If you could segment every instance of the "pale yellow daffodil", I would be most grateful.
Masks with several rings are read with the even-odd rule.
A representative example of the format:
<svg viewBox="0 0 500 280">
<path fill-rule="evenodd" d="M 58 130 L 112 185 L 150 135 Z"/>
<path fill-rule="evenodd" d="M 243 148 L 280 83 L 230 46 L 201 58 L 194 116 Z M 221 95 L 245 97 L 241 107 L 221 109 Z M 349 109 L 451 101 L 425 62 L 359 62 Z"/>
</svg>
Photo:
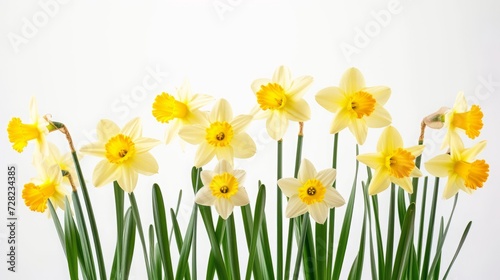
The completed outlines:
<svg viewBox="0 0 500 280">
<path fill-rule="evenodd" d="M 368 128 L 377 128 L 384 127 L 391 124 L 392 119 L 389 113 L 383 106 L 389 98 L 391 93 L 390 87 L 382 86 L 366 87 L 364 78 L 361 72 L 355 68 L 351 68 L 346 71 L 341 79 L 339 87 L 334 86 L 325 88 L 319 91 L 316 96 L 316 101 L 327 110 L 336 114 L 330 128 L 330 133 L 335 134 L 347 127 L 355 137 L 358 144 L 362 145 L 365 141 L 368 133 Z"/>
<path fill-rule="evenodd" d="M 289 121 L 303 122 L 310 119 L 310 108 L 303 96 L 314 80 L 311 76 L 302 76 L 292 80 L 290 70 L 284 66 L 280 66 L 275 71 L 272 79 L 264 78 L 258 79 L 253 82 L 251 87 L 256 96 L 258 105 L 253 109 L 253 113 L 257 119 L 263 118 L 267 118 L 266 125 L 267 131 L 271 138 L 275 140 L 281 140 L 287 129 Z"/>
<path fill-rule="evenodd" d="M 421 172 L 415 165 L 415 158 L 423 152 L 425 146 L 421 145 L 414 146 L 407 148 L 403 148 L 403 141 L 401 136 L 397 130 L 392 126 L 388 126 L 382 133 L 377 144 L 377 153 L 362 154 L 357 156 L 357 160 L 365 164 L 370 168 L 375 169 L 375 173 L 368 187 L 369 194 L 373 195 L 381 192 L 388 188 L 391 182 L 399 186 L 409 193 L 413 193 L 413 186 L 410 178 L 423 176 Z"/>
<path fill-rule="evenodd" d="M 282 191 L 289 199 L 285 213 L 287 218 L 294 218 L 308 212 L 315 221 L 320 224 L 324 224 L 328 216 L 329 209 L 335 207 L 339 207 L 345 204 L 345 201 L 335 188 L 331 187 L 335 180 L 336 174 L 336 169 L 330 168 L 317 172 L 313 164 L 308 159 L 303 159 L 300 166 L 298 178 L 281 178 L 277 183 Z"/>
<path fill-rule="evenodd" d="M 151 138 L 142 137 L 142 129 L 139 117 L 135 118 L 130 121 L 121 129 L 112 120 L 101 120 L 97 126 L 97 131 L 98 141 L 82 147 L 80 151 L 83 153 L 105 158 L 98 163 L 94 170 L 93 177 L 93 184 L 97 187 L 105 185 L 113 181 L 117 181 L 121 188 L 125 191 L 129 193 L 133 192 L 137 184 L 138 177 L 138 173 L 149 176 L 158 173 L 158 165 L 156 160 L 149 151 L 161 142 Z"/>
<path fill-rule="evenodd" d="M 38 114 L 36 99 L 33 97 L 30 102 L 30 119 L 32 123 L 28 124 L 22 123 L 21 119 L 17 117 L 12 118 L 9 123 L 7 129 L 9 140 L 12 144 L 13 149 L 18 152 L 22 152 L 27 145 L 28 141 L 35 140 L 38 152 L 44 155 L 48 152 L 48 148 L 46 139 L 46 135 L 50 132 L 47 127 L 49 124 L 45 119 L 41 118 Z"/>
<path fill-rule="evenodd" d="M 244 170 L 234 170 L 231 164 L 227 160 L 223 160 L 218 163 L 213 171 L 205 170 L 201 171 L 201 179 L 204 186 L 196 193 L 195 202 L 201 205 L 210 206 L 214 205 L 216 210 L 223 219 L 227 219 L 232 213 L 235 206 L 243 206 L 249 204 L 249 197 L 243 185 L 246 174 Z"/>
<path fill-rule="evenodd" d="M 483 113 L 478 105 L 472 105 L 470 109 L 469 109 L 465 98 L 463 92 L 459 92 L 455 102 L 453 108 L 444 115 L 444 127 L 448 129 L 441 148 L 452 147 L 455 142 L 461 141 L 457 131 L 459 129 L 464 131 L 469 138 L 473 139 L 478 137 L 483 126 L 482 117 L 483 119 Z"/>
<path fill-rule="evenodd" d="M 425 163 L 425 167 L 428 172 L 437 177 L 449 177 L 443 194 L 443 197 L 447 199 L 452 197 L 460 190 L 470 194 L 475 190 L 482 187 L 488 178 L 489 174 L 489 166 L 485 160 L 477 160 L 476 157 L 486 146 L 486 141 L 482 141 L 470 148 L 464 148 L 463 143 L 459 137 L 454 143 L 450 154 L 443 154 L 435 157 Z"/>
<path fill-rule="evenodd" d="M 159 122 L 168 124 L 165 136 L 167 145 L 177 134 L 181 127 L 198 123 L 202 117 L 202 113 L 199 109 L 213 100 L 212 96 L 200 94 L 192 94 L 190 86 L 188 82 L 184 82 L 182 86 L 177 91 L 177 98 L 170 94 L 164 92 L 156 96 L 155 100 L 152 106 L 153 107 L 152 114 Z"/>
<path fill-rule="evenodd" d="M 208 163 L 216 156 L 219 161 L 225 160 L 233 165 L 233 158 L 248 158 L 254 155 L 256 151 L 256 146 L 253 140 L 245 131 L 246 128 L 252 120 L 252 115 L 240 115 L 233 118 L 232 108 L 226 99 L 220 99 L 215 104 L 210 114 L 205 114 L 201 120 L 200 124 L 182 127 L 178 135 L 186 142 L 199 146 L 196 153 L 194 166 L 200 167 Z"/>
</svg>

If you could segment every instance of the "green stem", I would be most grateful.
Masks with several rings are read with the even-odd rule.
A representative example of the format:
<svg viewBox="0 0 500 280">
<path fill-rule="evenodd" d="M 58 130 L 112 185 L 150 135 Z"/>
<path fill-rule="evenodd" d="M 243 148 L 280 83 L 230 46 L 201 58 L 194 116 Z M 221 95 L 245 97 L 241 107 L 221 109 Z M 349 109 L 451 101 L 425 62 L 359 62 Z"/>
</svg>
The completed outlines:
<svg viewBox="0 0 500 280">
<path fill-rule="evenodd" d="M 282 194 L 281 189 L 277 186 L 277 279 L 279 280 L 283 279 L 283 239 L 283 215 L 282 198 Z M 283 140 L 281 138 L 278 142 L 277 161 L 277 180 L 282 179 L 282 165 L 283 149 L 282 144 Z"/>
<path fill-rule="evenodd" d="M 422 267 L 422 272 L 421 274 L 422 280 L 426 280 L 427 279 L 430 257 L 432 247 L 434 227 L 437 202 L 438 191 L 439 185 L 439 178 L 437 177 L 435 178 L 434 191 L 432 201 L 431 210 L 429 219 L 428 232 L 427 236 L 426 245 Z"/>
<path fill-rule="evenodd" d="M 147 276 L 148 274 L 148 279 L 152 279 L 151 271 L 148 259 L 147 246 L 145 241 L 144 234 L 141 221 L 137 203 L 135 196 L 133 192 L 132 191 L 129 195 L 133 216 L 136 222 L 137 226 L 137 228 L 141 242 L 142 245 L 144 258 L 146 266 Z"/>
<path fill-rule="evenodd" d="M 239 263 L 237 243 L 236 236 L 236 229 L 234 221 L 234 215 L 231 214 L 226 221 L 226 233 L 229 250 L 229 263 L 231 267 L 232 278 L 236 280 L 241 278 L 240 275 Z"/>
<path fill-rule="evenodd" d="M 334 232 L 335 226 L 334 228 L 335 218 L 335 208 L 331 208 L 330 210 L 328 222 L 328 226 L 327 261 L 327 280 L 331 279 L 333 268 L 333 262 L 334 240 Z M 333 147 L 332 164 L 332 168 L 336 169 L 337 168 L 338 134 L 337 132 L 334 136 Z M 336 179 L 331 186 L 336 189 Z"/>
<path fill-rule="evenodd" d="M 388 227 L 387 238 L 386 249 L 385 272 L 385 279 L 392 279 L 392 267 L 393 255 L 394 237 L 395 203 L 395 187 L 394 183 L 391 183 L 391 192 L 390 199 L 389 214 Z"/>
<path fill-rule="evenodd" d="M 303 217 L 302 226 L 302 230 L 300 239 L 297 250 L 297 255 L 295 267 L 293 275 L 293 280 L 297 280 L 299 275 L 300 269 L 301 257 L 303 250 L 309 225 L 310 224 L 309 213 L 305 213 Z"/>
</svg>

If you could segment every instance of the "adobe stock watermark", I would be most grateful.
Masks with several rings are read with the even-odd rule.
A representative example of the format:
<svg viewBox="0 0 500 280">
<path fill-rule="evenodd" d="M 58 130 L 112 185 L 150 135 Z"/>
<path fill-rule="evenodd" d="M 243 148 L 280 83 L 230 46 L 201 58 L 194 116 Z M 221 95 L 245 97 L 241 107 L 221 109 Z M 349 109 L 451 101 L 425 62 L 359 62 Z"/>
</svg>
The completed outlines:
<svg viewBox="0 0 500 280">
<path fill-rule="evenodd" d="M 40 9 L 35 12 L 30 18 L 24 17 L 22 19 L 22 24 L 19 33 L 11 32 L 8 33 L 7 36 L 11 45 L 13 49 L 16 54 L 20 52 L 20 48 L 21 46 L 29 43 L 30 39 L 32 39 L 38 34 L 40 29 L 44 27 L 49 23 L 50 19 L 55 17 L 60 12 L 61 6 L 67 4 L 71 0 L 41 0 L 37 2 Z"/>
<path fill-rule="evenodd" d="M 145 68 L 145 74 L 137 85 L 133 86 L 131 90 L 122 94 L 112 102 L 111 107 L 112 112 L 118 115 L 118 119 L 125 120 L 129 117 L 131 112 L 143 102 L 151 95 L 159 94 L 159 88 L 163 80 L 169 77 L 169 73 L 161 70 L 159 64 L 154 67 L 149 66 Z M 77 147 L 81 147 L 86 144 L 97 141 L 97 132 L 96 127 L 92 129 L 83 131 L 84 139 L 78 143 Z"/>
<path fill-rule="evenodd" d="M 358 27 L 353 28 L 355 32 L 351 43 L 343 42 L 339 46 L 344 56 L 349 63 L 351 62 L 351 58 L 353 55 L 361 53 L 361 50 L 367 47 L 371 43 L 372 39 L 379 35 L 382 31 L 382 29 L 386 27 L 391 23 L 393 16 L 399 14 L 403 9 L 403 8 L 399 0 L 390 0 L 388 3 L 386 8 L 378 11 L 371 11 L 370 14 L 372 19 L 365 23 L 362 28 Z"/>
<path fill-rule="evenodd" d="M 243 1 L 244 0 L 216 0 L 212 2 L 213 7 L 218 16 L 221 21 L 225 20 L 225 14 L 233 12 L 236 7 L 240 6 Z"/>
<path fill-rule="evenodd" d="M 500 81 L 495 81 L 492 74 L 489 74 L 487 77 L 483 76 L 478 76 L 478 82 L 475 87 L 473 94 L 469 94 L 465 93 L 465 98 L 468 104 L 479 104 L 477 105 L 485 104 L 500 88 Z M 438 154 L 441 149 L 441 144 L 444 140 L 446 133 L 446 129 L 427 129 L 425 138 L 424 143 L 425 146 L 424 155 L 428 159 Z M 450 109 L 454 104 L 447 104 Z"/>
</svg>

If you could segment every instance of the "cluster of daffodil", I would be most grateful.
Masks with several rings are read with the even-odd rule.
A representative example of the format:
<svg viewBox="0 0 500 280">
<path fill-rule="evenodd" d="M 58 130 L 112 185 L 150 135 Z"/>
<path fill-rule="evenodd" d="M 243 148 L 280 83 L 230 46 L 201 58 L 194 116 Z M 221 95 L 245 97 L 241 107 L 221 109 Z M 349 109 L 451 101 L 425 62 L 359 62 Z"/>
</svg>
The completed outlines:
<svg viewBox="0 0 500 280">
<path fill-rule="evenodd" d="M 101 120 L 97 126 L 97 142 L 81 147 L 80 152 L 102 158 L 95 168 L 92 178 L 94 187 L 114 184 L 117 225 L 117 241 L 110 279 L 128 279 L 137 230 L 141 241 L 148 279 L 197 279 L 196 234 L 198 211 L 202 216 L 211 246 L 206 278 L 211 280 L 217 272 L 219 279 L 241 279 L 240 268 L 233 211 L 235 206 L 240 206 L 249 253 L 245 274 L 245 279 L 288 279 L 291 275 L 296 280 L 302 271 L 305 279 L 340 279 L 348 243 L 357 187 L 359 161 L 367 166 L 367 178 L 361 183 L 364 201 L 362 230 L 356 257 L 347 275 L 351 279 L 361 279 L 366 243 L 368 238 L 372 279 L 431 279 L 439 277 L 442 249 L 456 204 L 459 190 L 469 193 L 483 186 L 488 177 L 489 167 L 485 161 L 476 159 L 487 143 L 482 141 L 470 148 L 465 148 L 460 135 L 462 130 L 471 139 L 478 137 L 483 125 L 481 108 L 476 105 L 468 106 L 461 92 L 452 108 L 443 108 L 422 120 L 421 135 L 417 146 L 405 147 L 402 136 L 392 124 L 391 116 L 384 106 L 391 94 L 390 88 L 383 86 L 367 87 L 360 71 L 354 68 L 347 69 L 338 86 L 325 87 L 315 95 L 316 102 L 335 115 L 328 132 L 334 134 L 332 167 L 317 171 L 312 162 L 302 158 L 303 123 L 310 119 L 311 109 L 303 97 L 313 81 L 313 77 L 305 76 L 293 79 L 288 67 L 280 66 L 271 78 L 256 79 L 251 85 L 257 104 L 250 113 L 234 116 L 230 103 L 224 99 L 216 100 L 210 112 L 202 110 L 215 99 L 207 95 L 193 94 L 187 82 L 177 90 L 177 96 L 164 92 L 157 96 L 152 106 L 152 114 L 159 122 L 167 124 L 166 143 L 178 136 L 185 142 L 198 146 L 191 175 L 196 202 L 186 231 L 183 236 L 177 221 L 177 212 L 171 208 L 171 230 L 169 234 L 161 188 L 155 184 L 152 188 L 154 221 L 145 236 L 134 194 L 139 174 L 148 176 L 158 173 L 159 167 L 150 150 L 162 142 L 155 139 L 143 137 L 140 118 L 133 119 L 121 128 L 111 120 Z M 40 177 L 24 185 L 22 196 L 27 206 L 33 211 L 44 212 L 49 208 L 66 255 L 71 278 L 97 279 L 96 259 L 101 280 L 108 278 L 90 197 L 69 132 L 64 124 L 39 116 L 34 99 L 31 104 L 31 124 L 25 124 L 18 118 L 13 118 L 8 125 L 9 139 L 16 151 L 21 152 L 32 139 L 38 145 L 33 159 Z M 265 210 L 266 187 L 259 182 L 259 191 L 253 210 L 245 186 L 246 171 L 234 169 L 234 158 L 247 159 L 256 154 L 256 144 L 245 130 L 254 119 L 266 119 L 267 132 L 277 143 L 277 181 L 269 183 L 277 184 L 276 218 L 277 228 L 275 254 L 270 247 Z M 448 151 L 425 162 L 426 171 L 437 177 L 449 177 L 443 193 L 444 198 L 456 197 L 446 228 L 442 218 L 436 245 L 433 240 L 439 178 L 436 178 L 430 214 L 426 215 L 427 176 L 423 184 L 423 195 L 417 208 L 417 191 L 419 184 L 421 156 L 423 149 L 425 127 L 448 130 L 442 148 Z M 339 132 L 348 127 L 356 140 L 356 171 L 338 239 L 338 248 L 334 248 L 335 230 L 335 208 L 346 204 L 335 183 Z M 300 123 L 297 145 L 294 178 L 282 178 L 283 138 L 291 121 Z M 377 194 L 391 188 L 386 241 L 383 245 Z M 384 128 L 377 145 L 377 152 L 358 154 L 359 146 L 367 140 L 368 128 Z M 57 147 L 45 139 L 51 131 L 62 131 L 68 140 L 71 152 L 62 156 Z M 170 245 L 172 233 L 175 237 L 179 258 L 175 272 L 171 254 L 175 249 Z M 394 234 L 396 203 L 400 226 L 399 238 Z M 65 210 L 63 227 L 58 218 L 56 207 Z M 213 170 L 201 169 L 215 158 L 218 162 Z M 128 193 L 131 208 L 124 210 L 124 192 Z M 418 210 L 421 217 L 418 234 L 415 230 L 415 217 Z M 210 206 L 214 206 L 219 218 L 215 225 Z M 287 218 L 288 234 L 284 234 L 283 209 Z M 470 222 L 457 249 L 458 253 L 470 227 Z M 71 196 L 63 187 L 64 182 L 72 186 Z M 80 202 L 80 194 L 85 199 L 86 217 Z M 292 272 L 291 258 L 294 252 L 296 257 Z M 87 220 L 92 233 L 92 243 L 87 228 Z M 428 234 L 424 242 L 423 233 L 426 225 Z M 287 200 L 287 206 L 283 208 L 283 193 Z M 80 189 L 73 181 L 78 176 Z M 400 186 L 396 200 L 396 186 Z M 315 221 L 313 228 L 309 216 Z"/>
</svg>

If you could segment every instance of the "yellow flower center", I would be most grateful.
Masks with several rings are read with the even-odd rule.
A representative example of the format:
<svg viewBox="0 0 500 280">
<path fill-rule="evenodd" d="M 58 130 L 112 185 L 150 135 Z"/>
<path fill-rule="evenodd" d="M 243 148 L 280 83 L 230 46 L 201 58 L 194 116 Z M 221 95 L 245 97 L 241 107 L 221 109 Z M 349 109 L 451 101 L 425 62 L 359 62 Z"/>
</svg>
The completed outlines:
<svg viewBox="0 0 500 280">
<path fill-rule="evenodd" d="M 454 172 L 463 179 L 464 179 L 466 187 L 473 189 L 481 188 L 488 178 L 489 174 L 489 165 L 483 160 L 477 160 L 471 163 L 469 163 L 464 161 L 460 161 L 456 162 L 454 168 Z"/>
<path fill-rule="evenodd" d="M 56 190 L 56 185 L 52 182 L 48 181 L 38 186 L 32 183 L 26 184 L 22 192 L 22 196 L 25 201 L 25 203 L 32 211 L 43 212 L 47 209 L 47 200 L 52 196 L 53 196 Z"/>
<path fill-rule="evenodd" d="M 217 198 L 222 198 L 229 199 L 238 192 L 238 187 L 239 185 L 237 179 L 231 174 L 226 172 L 221 174 L 214 176 L 209 186 L 213 196 Z"/>
<path fill-rule="evenodd" d="M 224 121 L 225 122 L 215 122 L 211 124 L 209 128 L 206 129 L 206 141 L 211 145 L 218 147 L 224 147 L 230 145 L 232 139 L 234 135 L 233 127 L 228 123 Z"/>
<path fill-rule="evenodd" d="M 125 162 L 129 159 L 134 156 L 136 151 L 134 143 L 130 137 L 122 134 L 118 134 L 110 139 L 105 146 L 106 153 L 105 155 L 109 162 L 114 163 L 120 164 Z"/>
<path fill-rule="evenodd" d="M 452 126 L 460 128 L 465 130 L 466 134 L 469 138 L 473 139 L 478 136 L 479 136 L 481 128 L 483 127 L 483 121 L 482 123 L 483 114 L 479 106 L 475 105 L 472 105 L 471 110 L 463 113 L 453 113 Z"/>
<path fill-rule="evenodd" d="M 262 85 L 260 90 L 256 93 L 257 97 L 257 101 L 261 109 L 263 110 L 272 109 L 270 110 L 282 109 L 285 105 L 287 100 L 286 93 L 282 86 L 276 83 L 269 83 L 266 85 Z"/>
<path fill-rule="evenodd" d="M 37 139 L 42 135 L 36 124 L 23 124 L 19 118 L 12 118 L 8 125 L 7 131 L 8 131 L 9 140 L 13 145 L 14 150 L 19 151 L 17 152 L 22 152 L 25 147 L 26 147 L 29 140 Z"/>
<path fill-rule="evenodd" d="M 399 148 L 390 155 L 386 157 L 386 166 L 389 170 L 392 176 L 398 178 L 403 178 L 408 177 L 411 173 L 415 166 L 414 162 L 415 158 L 411 153 L 406 150 L 402 148 Z"/>
<path fill-rule="evenodd" d="M 173 96 L 166 93 L 162 93 L 155 98 L 153 105 L 153 109 L 152 114 L 159 122 L 166 123 L 176 118 L 183 118 L 187 115 L 188 111 L 187 105 L 183 103 L 176 100 Z"/>
<path fill-rule="evenodd" d="M 299 188 L 298 193 L 299 197 L 305 204 L 309 205 L 323 201 L 326 192 L 326 188 L 319 180 L 315 179 L 310 179 L 306 181 L 306 182 L 303 186 Z"/>
<path fill-rule="evenodd" d="M 348 107 L 349 105 L 353 113 L 355 113 L 357 118 L 359 119 L 365 116 L 370 116 L 374 110 L 375 108 L 376 101 L 371 94 L 368 93 L 363 91 L 358 91 L 350 96 L 349 98 L 349 102 Z"/>
</svg>

